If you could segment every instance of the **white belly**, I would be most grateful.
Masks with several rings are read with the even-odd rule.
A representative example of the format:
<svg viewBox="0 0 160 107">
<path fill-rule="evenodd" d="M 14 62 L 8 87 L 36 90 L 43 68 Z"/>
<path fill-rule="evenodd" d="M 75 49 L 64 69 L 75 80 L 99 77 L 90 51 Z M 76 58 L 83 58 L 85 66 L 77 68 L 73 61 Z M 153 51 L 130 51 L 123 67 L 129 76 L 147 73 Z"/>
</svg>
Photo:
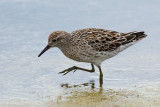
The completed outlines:
<svg viewBox="0 0 160 107">
<path fill-rule="evenodd" d="M 104 51 L 100 52 L 96 51 L 89 51 L 86 53 L 79 53 L 78 55 L 80 58 L 80 62 L 86 62 L 91 63 L 98 66 L 102 64 L 101 63 L 107 59 L 108 59 L 115 56 L 116 55 L 122 51 L 135 43 L 135 42 L 130 43 L 125 45 L 120 46 L 120 47 L 113 51 L 108 52 L 110 51 Z"/>
</svg>

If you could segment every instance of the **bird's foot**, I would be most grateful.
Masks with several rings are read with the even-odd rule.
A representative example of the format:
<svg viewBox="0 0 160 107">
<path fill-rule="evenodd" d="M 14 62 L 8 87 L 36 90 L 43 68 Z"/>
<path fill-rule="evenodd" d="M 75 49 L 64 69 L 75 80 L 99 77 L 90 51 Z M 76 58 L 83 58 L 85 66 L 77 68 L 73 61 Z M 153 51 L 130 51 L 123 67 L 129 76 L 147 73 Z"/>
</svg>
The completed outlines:
<svg viewBox="0 0 160 107">
<path fill-rule="evenodd" d="M 63 74 L 63 75 L 66 75 L 67 73 L 71 72 L 72 70 L 74 73 L 76 70 L 82 70 L 82 71 L 90 72 L 91 73 L 93 73 L 96 70 L 94 69 L 94 65 L 92 63 L 91 66 L 92 66 L 92 69 L 91 70 L 85 69 L 84 68 L 80 68 L 81 67 L 73 66 L 73 67 L 67 69 L 61 72 L 59 72 L 59 74 Z M 74 71 L 73 70 L 74 70 Z"/>
<path fill-rule="evenodd" d="M 66 75 L 68 73 L 72 71 L 75 72 L 78 68 L 76 66 L 74 66 L 63 71 L 58 73 L 58 74 L 63 74 L 63 75 Z M 74 70 L 74 71 L 73 70 Z"/>
</svg>

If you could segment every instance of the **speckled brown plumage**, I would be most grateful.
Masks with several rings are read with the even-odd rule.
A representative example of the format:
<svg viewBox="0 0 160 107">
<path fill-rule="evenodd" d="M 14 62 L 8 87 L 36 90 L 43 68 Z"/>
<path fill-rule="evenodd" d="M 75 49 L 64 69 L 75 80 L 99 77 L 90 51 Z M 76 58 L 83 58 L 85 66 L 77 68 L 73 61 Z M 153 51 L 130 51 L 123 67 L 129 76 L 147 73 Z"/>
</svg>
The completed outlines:
<svg viewBox="0 0 160 107">
<path fill-rule="evenodd" d="M 84 29 L 73 31 L 72 33 L 68 33 L 64 31 L 56 31 L 50 34 L 49 38 L 48 39 L 48 44 L 46 47 L 39 55 L 40 56 L 47 50 L 52 47 L 57 47 L 63 52 L 65 56 L 69 58 L 80 62 L 84 62 L 91 63 L 92 67 L 92 70 L 86 70 L 85 71 L 89 72 L 93 72 L 94 68 L 93 64 L 94 65 L 95 65 L 99 68 L 101 77 L 103 76 L 100 65 L 103 61 L 116 55 L 128 47 L 134 44 L 138 41 L 147 36 L 143 33 L 145 32 L 136 32 L 136 31 L 128 33 L 121 33 L 114 31 L 102 29 L 92 28 L 86 28 L 88 29 Z M 83 70 L 81 67 L 81 69 L 78 67 L 73 67 L 59 73 L 64 73 L 68 72 L 68 70 L 78 69 Z"/>
<path fill-rule="evenodd" d="M 92 63 L 98 66 L 99 65 L 105 60 L 116 55 L 117 54 L 121 51 L 125 49 L 143 38 L 147 35 L 144 34 L 144 32 L 139 32 L 121 33 L 114 31 L 102 29 L 92 28 L 86 28 L 88 29 L 84 29 L 73 31 L 72 33 L 68 33 L 64 31 L 58 31 L 54 32 L 49 36 L 48 40 L 48 44 L 52 47 L 57 47 L 68 57 L 74 60 L 81 62 L 85 62 Z"/>
</svg>

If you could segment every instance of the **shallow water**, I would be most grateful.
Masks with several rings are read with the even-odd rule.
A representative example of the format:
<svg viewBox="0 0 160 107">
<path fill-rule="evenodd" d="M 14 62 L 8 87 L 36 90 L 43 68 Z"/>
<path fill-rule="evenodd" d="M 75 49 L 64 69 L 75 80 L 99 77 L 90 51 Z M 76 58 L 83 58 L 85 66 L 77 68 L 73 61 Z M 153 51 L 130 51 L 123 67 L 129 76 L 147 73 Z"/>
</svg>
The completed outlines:
<svg viewBox="0 0 160 107">
<path fill-rule="evenodd" d="M 59 1 L 49 0 L 41 1 L 43 0 L 1 0 L 0 5 L 0 50 L 0 107 L 24 107 L 33 106 L 37 107 L 68 106 L 91 106 L 103 106 L 105 105 L 117 107 L 126 107 L 131 106 L 136 107 L 140 106 L 151 107 L 156 107 L 160 106 L 159 99 L 160 101 L 160 55 L 159 57 L 160 49 L 159 34 L 160 24 L 159 20 L 160 16 L 159 9 L 160 1 L 156 0 L 149 1 L 127 0 L 120 1 L 114 0 L 110 1 L 104 0 L 99 1 L 91 0 L 82 0 L 76 1 L 72 0 L 68 1 L 60 0 Z M 70 73 L 64 76 L 57 73 L 74 65 L 90 69 L 90 64 L 76 62 L 67 58 L 56 48 L 52 49 L 45 53 L 42 57 L 38 58 L 37 56 L 46 45 L 48 36 L 52 31 L 59 30 L 63 30 L 70 32 L 77 29 L 87 28 L 92 27 L 103 28 L 123 32 L 136 31 L 145 31 L 148 37 L 117 55 L 116 57 L 109 59 L 102 64 L 103 76 L 104 81 L 103 88 L 99 88 L 99 73 L 97 67 L 95 73 L 89 73 L 81 71 L 77 71 L 74 73 Z"/>
</svg>

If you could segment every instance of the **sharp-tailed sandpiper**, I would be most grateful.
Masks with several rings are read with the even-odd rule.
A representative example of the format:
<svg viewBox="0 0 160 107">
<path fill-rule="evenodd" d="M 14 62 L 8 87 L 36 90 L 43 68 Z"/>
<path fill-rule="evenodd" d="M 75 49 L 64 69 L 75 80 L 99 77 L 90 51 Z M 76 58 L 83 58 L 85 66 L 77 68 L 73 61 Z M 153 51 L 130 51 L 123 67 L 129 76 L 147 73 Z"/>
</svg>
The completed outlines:
<svg viewBox="0 0 160 107">
<path fill-rule="evenodd" d="M 76 61 L 80 62 L 84 62 L 91 63 L 92 69 L 90 70 L 74 66 L 63 71 L 58 73 L 63 73 L 63 75 L 67 74 L 68 72 L 73 71 L 75 72 L 77 69 L 89 72 L 93 72 L 95 71 L 94 66 L 95 65 L 99 68 L 100 74 L 100 83 L 103 84 L 103 74 L 101 68 L 101 64 L 103 61 L 116 55 L 120 52 L 147 36 L 144 32 L 137 32 L 137 31 L 126 33 L 121 33 L 114 31 L 102 29 L 92 28 L 86 28 L 88 29 L 84 29 L 73 31 L 72 33 L 68 33 L 64 31 L 56 31 L 50 34 L 49 38 L 48 39 L 48 44 L 44 49 L 38 56 L 39 57 L 46 51 L 51 48 L 56 47 L 57 47 L 62 51 L 65 56 Z"/>
</svg>

